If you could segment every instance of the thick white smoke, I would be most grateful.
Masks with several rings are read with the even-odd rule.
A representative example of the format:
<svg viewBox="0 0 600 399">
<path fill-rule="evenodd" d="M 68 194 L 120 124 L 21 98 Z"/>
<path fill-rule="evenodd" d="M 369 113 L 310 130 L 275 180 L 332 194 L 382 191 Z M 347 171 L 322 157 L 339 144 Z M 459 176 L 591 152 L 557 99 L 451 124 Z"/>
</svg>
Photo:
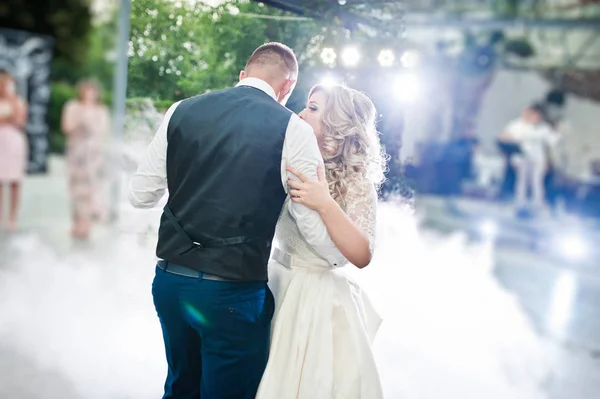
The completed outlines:
<svg viewBox="0 0 600 399">
<path fill-rule="evenodd" d="M 501 288 L 491 274 L 492 256 L 490 246 L 469 247 L 461 237 L 443 238 L 419 232 L 415 219 L 395 205 L 382 204 L 379 211 L 379 235 L 376 259 L 368 268 L 355 274 L 381 311 L 385 320 L 375 344 L 375 351 L 388 398 L 456 399 L 535 399 L 544 397 L 540 388 L 555 366 L 555 350 L 536 335 L 513 297 Z M 15 390 L 33 390 L 35 399 L 65 397 L 51 387 L 37 393 L 31 384 L 51 372 L 73 387 L 73 398 L 100 399 L 125 398 L 140 399 L 160 397 L 166 370 L 160 328 L 152 303 L 151 286 L 154 270 L 154 235 L 146 236 L 144 232 L 156 230 L 157 213 L 128 210 L 118 228 L 95 247 L 60 256 L 34 235 L 18 237 L 5 244 L 4 264 L 0 270 L 0 335 L 4 348 L 10 348 L 12 355 L 31 363 L 32 372 L 11 383 L 12 392 L 6 396 L 0 383 L 1 397 L 19 397 Z"/>
<path fill-rule="evenodd" d="M 69 399 L 153 399 L 161 396 L 166 369 L 160 326 L 153 307 L 151 291 L 155 260 L 154 255 L 155 236 L 160 210 L 135 211 L 121 199 L 121 220 L 117 226 L 101 233 L 93 245 L 64 253 L 35 233 L 0 240 L 0 398 Z M 384 321 L 374 348 L 388 399 L 535 399 L 544 397 L 542 386 L 557 364 L 555 348 L 536 335 L 514 297 L 501 288 L 492 275 L 493 253 L 490 245 L 471 246 L 459 235 L 440 237 L 419 230 L 416 217 L 397 205 L 384 202 L 378 212 L 378 245 L 374 262 L 365 270 L 352 272 L 381 311 Z M 131 171 L 152 135 L 159 116 L 150 106 L 134 118 L 128 118 L 127 141 L 116 164 Z"/>
</svg>

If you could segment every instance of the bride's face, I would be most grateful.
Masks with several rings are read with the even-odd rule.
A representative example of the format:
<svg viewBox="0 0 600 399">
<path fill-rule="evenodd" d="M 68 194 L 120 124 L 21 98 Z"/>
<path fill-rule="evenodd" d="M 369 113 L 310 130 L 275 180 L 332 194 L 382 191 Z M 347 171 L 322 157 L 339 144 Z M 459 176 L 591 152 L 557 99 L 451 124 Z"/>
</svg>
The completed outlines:
<svg viewBox="0 0 600 399">
<path fill-rule="evenodd" d="M 323 112 L 327 99 L 326 93 L 321 92 L 315 92 L 309 98 L 305 109 L 299 113 L 300 118 L 307 122 L 313 129 L 320 146 L 323 140 L 323 124 L 322 120 L 323 116 Z"/>
</svg>

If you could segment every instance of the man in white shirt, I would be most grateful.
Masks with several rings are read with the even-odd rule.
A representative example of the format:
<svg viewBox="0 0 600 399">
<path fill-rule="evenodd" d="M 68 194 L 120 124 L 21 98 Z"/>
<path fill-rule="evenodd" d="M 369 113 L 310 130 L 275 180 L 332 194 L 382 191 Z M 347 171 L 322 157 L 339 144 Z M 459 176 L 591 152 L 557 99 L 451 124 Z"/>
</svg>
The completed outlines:
<svg viewBox="0 0 600 399">
<path fill-rule="evenodd" d="M 500 137 L 501 141 L 518 144 L 521 150 L 520 154 L 513 155 L 511 161 L 516 171 L 515 195 L 517 208 L 521 208 L 527 205 L 527 191 L 531 188 L 534 207 L 543 208 L 545 201 L 544 178 L 548 168 L 548 150 L 557 143 L 560 137 L 551 127 L 544 122 L 543 115 L 544 110 L 542 106 L 536 104 L 524 110 L 520 118 L 509 123 Z"/>
<path fill-rule="evenodd" d="M 130 184 L 130 202 L 137 208 L 149 208 L 155 206 L 168 189 L 169 197 L 162 216 L 157 247 L 158 263 L 153 288 L 154 303 L 162 326 L 169 369 L 163 398 L 254 398 L 267 361 L 270 325 L 274 310 L 273 297 L 267 286 L 267 265 L 276 224 L 287 195 L 287 165 L 292 166 L 313 179 L 317 179 L 317 167 L 323 161 L 311 126 L 283 106 L 293 89 L 298 73 L 297 61 L 291 49 L 279 43 L 268 43 L 258 48 L 249 59 L 236 87 L 186 99 L 170 107 Z M 338 262 L 336 250 L 319 215 L 306 207 L 290 201 L 284 212 L 290 212 L 303 235 L 316 251 L 333 265 Z"/>
</svg>

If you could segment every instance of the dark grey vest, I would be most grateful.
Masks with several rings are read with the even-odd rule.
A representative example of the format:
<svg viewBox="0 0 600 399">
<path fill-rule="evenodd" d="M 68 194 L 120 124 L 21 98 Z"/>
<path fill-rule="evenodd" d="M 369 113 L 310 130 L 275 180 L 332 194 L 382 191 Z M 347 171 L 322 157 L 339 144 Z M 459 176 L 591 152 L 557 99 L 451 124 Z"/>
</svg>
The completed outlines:
<svg viewBox="0 0 600 399">
<path fill-rule="evenodd" d="M 169 198 L 161 219 L 156 256 L 167 261 L 183 265 L 198 271 L 240 281 L 267 281 L 267 265 L 276 224 L 286 196 L 281 180 L 281 161 L 285 133 L 292 113 L 260 90 L 253 87 L 241 86 L 186 99 L 180 103 L 170 119 L 167 134 L 167 177 Z"/>
</svg>

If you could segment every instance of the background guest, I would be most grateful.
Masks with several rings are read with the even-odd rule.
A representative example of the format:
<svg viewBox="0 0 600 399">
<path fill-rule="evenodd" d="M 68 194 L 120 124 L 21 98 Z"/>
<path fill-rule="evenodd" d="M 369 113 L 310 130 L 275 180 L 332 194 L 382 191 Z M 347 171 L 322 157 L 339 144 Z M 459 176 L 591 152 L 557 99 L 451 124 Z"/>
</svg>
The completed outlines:
<svg viewBox="0 0 600 399">
<path fill-rule="evenodd" d="M 67 162 L 70 192 L 72 204 L 73 224 L 72 235 L 79 239 L 87 239 L 90 233 L 92 221 L 105 221 L 107 217 L 106 167 L 104 149 L 110 125 L 110 116 L 108 108 L 101 101 L 100 96 L 101 92 L 99 84 L 92 80 L 83 80 L 78 85 L 78 98 L 67 102 L 63 109 L 61 123 L 62 129 L 67 138 Z"/>
<path fill-rule="evenodd" d="M 16 83 L 12 75 L 6 72 L 0 72 L 0 225 L 2 224 L 3 208 L 3 186 L 8 185 L 10 189 L 10 200 L 8 226 L 11 231 L 16 230 L 17 220 L 21 191 L 21 183 L 26 172 L 27 154 L 27 140 L 23 131 L 27 118 L 27 104 L 16 92 Z"/>
<path fill-rule="evenodd" d="M 532 192 L 532 204 L 534 208 L 543 208 L 545 204 L 545 197 L 544 178 L 549 166 L 548 149 L 556 144 L 560 137 L 544 120 L 544 108 L 537 103 L 523 110 L 522 116 L 510 123 L 500 137 L 500 141 L 518 144 L 522 153 L 513 154 L 511 161 L 516 170 L 516 184 L 515 191 L 517 208 L 521 209 L 530 204 L 527 195 L 529 188 Z"/>
</svg>

